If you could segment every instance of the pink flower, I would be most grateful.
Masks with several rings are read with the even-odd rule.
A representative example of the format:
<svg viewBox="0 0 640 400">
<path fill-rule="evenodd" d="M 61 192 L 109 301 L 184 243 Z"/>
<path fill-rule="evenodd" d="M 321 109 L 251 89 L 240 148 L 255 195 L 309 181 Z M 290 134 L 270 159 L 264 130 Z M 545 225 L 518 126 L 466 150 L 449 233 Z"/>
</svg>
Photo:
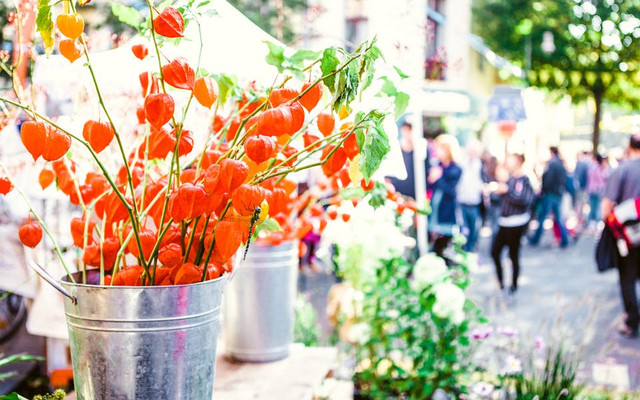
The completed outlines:
<svg viewBox="0 0 640 400">
<path fill-rule="evenodd" d="M 543 350 L 545 347 L 545 341 L 543 337 L 541 336 L 537 336 L 535 339 L 535 346 L 537 350 Z"/>
<path fill-rule="evenodd" d="M 499 328 L 499 333 L 505 336 L 510 337 L 516 336 L 518 333 L 518 332 L 515 328 L 508 326 L 503 327 Z"/>
<path fill-rule="evenodd" d="M 491 327 L 484 327 L 482 328 L 478 328 L 474 329 L 471 333 L 472 338 L 478 340 L 484 340 L 488 338 L 493 332 L 493 328 Z"/>
</svg>

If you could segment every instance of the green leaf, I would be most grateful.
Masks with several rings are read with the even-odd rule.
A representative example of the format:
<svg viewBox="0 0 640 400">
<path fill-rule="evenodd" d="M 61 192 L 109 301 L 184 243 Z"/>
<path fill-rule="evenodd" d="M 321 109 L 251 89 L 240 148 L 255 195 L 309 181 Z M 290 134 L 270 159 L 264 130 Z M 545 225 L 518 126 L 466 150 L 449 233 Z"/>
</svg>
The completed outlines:
<svg viewBox="0 0 640 400">
<path fill-rule="evenodd" d="M 381 92 L 388 96 L 393 96 L 398 92 L 396 87 L 394 83 L 389 79 L 386 77 L 381 77 L 381 78 L 384 82 L 382 88 L 381 87 Z"/>
<path fill-rule="evenodd" d="M 373 80 L 375 71 L 374 67 L 376 60 L 382 57 L 382 53 L 378 47 L 373 45 L 376 41 L 376 38 L 374 38 L 371 43 L 369 48 L 363 57 L 360 66 L 358 74 L 362 82 L 362 91 L 366 90 L 371 84 Z"/>
<path fill-rule="evenodd" d="M 220 104 L 225 104 L 229 97 L 233 95 L 237 86 L 237 81 L 235 77 L 225 74 L 217 74 L 213 76 L 216 81 L 218 85 L 219 93 L 219 98 Z"/>
<path fill-rule="evenodd" d="M 354 186 L 356 187 L 352 187 L 346 188 L 340 191 L 340 197 L 343 199 L 348 200 L 352 198 L 361 198 L 365 196 L 366 192 L 359 186 Z"/>
<path fill-rule="evenodd" d="M 19 353 L 21 354 L 16 354 L 9 356 L 0 359 L 0 367 L 13 363 L 18 362 L 22 362 L 41 361 L 44 359 L 39 356 L 35 356 L 27 354 Z"/>
<path fill-rule="evenodd" d="M 309 60 L 315 60 L 320 56 L 321 52 L 314 51 L 305 49 L 300 49 L 293 54 L 289 59 L 292 64 L 299 65 L 304 61 Z"/>
<path fill-rule="evenodd" d="M 395 96 L 394 103 L 394 116 L 396 120 L 400 118 L 404 113 L 407 108 L 409 103 L 410 97 L 407 93 L 401 92 L 397 92 Z"/>
<path fill-rule="evenodd" d="M 368 131 L 364 138 L 364 142 L 360 152 L 359 167 L 367 184 L 378 168 L 390 150 L 389 140 L 382 125 L 385 115 L 378 112 L 373 112 L 374 125 Z"/>
<path fill-rule="evenodd" d="M 138 10 L 132 7 L 126 6 L 123 4 L 115 2 L 111 2 L 111 12 L 123 23 L 131 26 L 138 29 L 142 23 L 142 17 Z"/>
<path fill-rule="evenodd" d="M 279 72 L 282 72 L 284 69 L 283 65 L 285 61 L 284 48 L 270 41 L 265 41 L 269 49 L 269 52 L 265 59 L 268 64 L 271 65 L 276 66 Z"/>
<path fill-rule="evenodd" d="M 37 30 L 41 35 L 45 49 L 46 54 L 50 55 L 53 49 L 54 43 L 54 38 L 53 23 L 52 16 L 51 7 L 47 0 L 39 0 L 38 7 L 38 11 L 36 19 L 36 26 Z"/>
<path fill-rule="evenodd" d="M 359 148 L 362 149 L 364 145 L 366 129 L 364 128 L 359 128 L 354 131 L 354 132 L 356 136 L 356 140 Z M 355 115 L 354 121 L 354 125 L 359 125 L 363 121 L 365 117 L 365 113 L 361 111 Z"/>
<path fill-rule="evenodd" d="M 323 51 L 323 53 L 320 66 L 323 76 L 327 75 L 336 70 L 340 63 L 340 61 L 336 54 L 337 54 L 336 47 L 329 47 Z M 331 76 L 326 78 L 322 81 L 332 94 L 335 94 L 335 83 L 336 79 L 335 74 Z"/>
<path fill-rule="evenodd" d="M 274 219 L 269 217 L 259 225 L 263 231 L 272 232 L 278 232 L 282 230 L 278 222 Z"/>
<path fill-rule="evenodd" d="M 342 105 L 347 104 L 354 100 L 357 94 L 359 85 L 358 71 L 358 67 L 356 63 L 352 61 L 339 74 L 338 82 L 332 107 L 334 111 L 338 111 Z"/>
<path fill-rule="evenodd" d="M 28 399 L 14 392 L 13 393 L 6 395 L 0 396 L 0 400 L 28 400 Z"/>
<path fill-rule="evenodd" d="M 282 229 L 279 224 L 276 220 L 269 217 L 259 225 L 255 226 L 254 237 L 258 236 L 260 232 L 277 232 L 282 231 Z"/>
<path fill-rule="evenodd" d="M 397 73 L 400 77 L 401 79 L 405 79 L 409 77 L 409 75 L 408 75 L 402 71 L 399 67 L 395 66 L 393 67 Z"/>
</svg>

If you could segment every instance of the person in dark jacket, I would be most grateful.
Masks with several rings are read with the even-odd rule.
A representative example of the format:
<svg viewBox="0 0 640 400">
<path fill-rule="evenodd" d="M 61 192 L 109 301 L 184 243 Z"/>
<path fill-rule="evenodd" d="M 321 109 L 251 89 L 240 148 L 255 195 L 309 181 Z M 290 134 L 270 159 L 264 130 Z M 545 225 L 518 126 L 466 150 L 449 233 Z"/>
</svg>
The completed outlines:
<svg viewBox="0 0 640 400">
<path fill-rule="evenodd" d="M 610 176 L 605 189 L 601 207 L 603 217 L 607 220 L 615 206 L 631 199 L 640 198 L 640 134 L 634 134 L 630 139 L 627 158 Z M 623 304 L 626 315 L 624 325 L 620 330 L 620 334 L 628 338 L 635 338 L 639 337 L 640 315 L 636 290 L 636 283 L 640 275 L 640 247 L 630 247 L 621 257 L 619 265 L 619 281 Z"/>
<path fill-rule="evenodd" d="M 433 249 L 437 255 L 446 259 L 443 255 L 452 238 L 458 231 L 456 216 L 456 208 L 457 204 L 456 191 L 462 172 L 461 168 L 455 163 L 455 156 L 458 152 L 459 147 L 456 137 L 444 133 L 435 139 L 436 149 L 436 156 L 439 161 L 438 165 L 431 167 L 427 179 L 429 187 L 433 192 L 431 200 L 432 211 L 429 221 L 429 231 L 435 239 Z"/>
<path fill-rule="evenodd" d="M 411 197 L 412 199 L 416 199 L 415 184 L 414 161 L 413 157 L 414 153 L 414 148 L 412 126 L 409 122 L 404 122 L 401 127 L 400 146 L 407 175 L 406 179 L 402 180 L 394 177 L 389 179 L 395 188 L 397 192 L 405 196 Z M 426 162 L 425 163 L 425 170 L 427 169 Z"/>
<path fill-rule="evenodd" d="M 544 222 L 549 213 L 552 213 L 556 222 L 559 226 L 561 239 L 560 246 L 564 248 L 569 244 L 569 235 L 563 220 L 561 210 L 562 197 L 565 191 L 567 178 L 567 172 L 563 162 L 559 155 L 558 147 L 550 147 L 551 157 L 547 169 L 544 173 L 542 179 L 541 203 L 538 213 L 538 221 L 539 225 L 533 236 L 531 237 L 530 244 L 534 246 L 538 244 L 544 231 Z"/>
<path fill-rule="evenodd" d="M 498 184 L 495 192 L 502 197 L 502 205 L 498 223 L 499 227 L 492 244 L 491 254 L 495 264 L 500 289 L 504 290 L 503 271 L 501 261 L 501 254 L 504 247 L 508 247 L 512 266 L 512 282 L 508 293 L 513 294 L 517 291 L 520 268 L 519 260 L 521 241 L 531 218 L 530 207 L 535 195 L 529 180 L 523 171 L 524 156 L 519 154 L 512 154 L 507 157 L 506 165 L 510 175 L 507 182 L 502 182 Z"/>
</svg>

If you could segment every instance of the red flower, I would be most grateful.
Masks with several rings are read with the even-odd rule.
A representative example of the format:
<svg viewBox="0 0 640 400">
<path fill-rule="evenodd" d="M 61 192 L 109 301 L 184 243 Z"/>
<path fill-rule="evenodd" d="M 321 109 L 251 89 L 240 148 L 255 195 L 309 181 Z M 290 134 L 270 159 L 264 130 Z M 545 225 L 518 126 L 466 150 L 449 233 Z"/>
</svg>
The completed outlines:
<svg viewBox="0 0 640 400">
<path fill-rule="evenodd" d="M 170 208 L 170 214 L 176 222 L 193 219 L 202 215 L 206 204 L 207 196 L 202 185 L 194 185 L 190 183 L 185 183 L 180 186 L 180 188 L 171 195 L 169 206 Z"/>
<path fill-rule="evenodd" d="M 21 241 L 25 246 L 33 248 L 39 244 L 41 240 L 43 235 L 43 231 L 41 227 L 37 221 L 31 221 L 19 227 L 19 237 Z"/>
<path fill-rule="evenodd" d="M 182 16 L 179 11 L 172 7 L 166 7 L 153 21 L 153 27 L 156 33 L 162 36 L 172 38 L 183 37 L 184 25 L 184 21 Z"/>
</svg>

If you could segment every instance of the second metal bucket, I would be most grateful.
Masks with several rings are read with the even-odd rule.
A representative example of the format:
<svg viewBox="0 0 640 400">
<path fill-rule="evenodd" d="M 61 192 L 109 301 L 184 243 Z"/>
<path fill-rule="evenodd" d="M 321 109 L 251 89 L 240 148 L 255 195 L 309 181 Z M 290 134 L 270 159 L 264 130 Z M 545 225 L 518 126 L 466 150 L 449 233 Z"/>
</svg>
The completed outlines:
<svg viewBox="0 0 640 400">
<path fill-rule="evenodd" d="M 215 280 L 189 285 L 143 287 L 122 287 L 75 284 L 63 281 L 62 285 L 77 302 L 65 297 L 65 309 L 68 325 L 76 395 L 77 400 L 177 400 L 188 399 L 207 400 L 212 398 L 221 297 L 226 277 Z M 97 281 L 97 271 L 88 271 L 88 282 Z"/>
<path fill-rule="evenodd" d="M 260 244 L 251 245 L 246 260 L 242 261 L 233 278 L 225 290 L 223 305 L 223 333 L 226 353 L 236 360 L 248 362 L 266 362 L 278 360 L 288 356 L 290 346 L 293 340 L 294 310 L 295 298 L 297 290 L 298 258 L 298 242 L 290 241 L 277 246 Z"/>
</svg>

